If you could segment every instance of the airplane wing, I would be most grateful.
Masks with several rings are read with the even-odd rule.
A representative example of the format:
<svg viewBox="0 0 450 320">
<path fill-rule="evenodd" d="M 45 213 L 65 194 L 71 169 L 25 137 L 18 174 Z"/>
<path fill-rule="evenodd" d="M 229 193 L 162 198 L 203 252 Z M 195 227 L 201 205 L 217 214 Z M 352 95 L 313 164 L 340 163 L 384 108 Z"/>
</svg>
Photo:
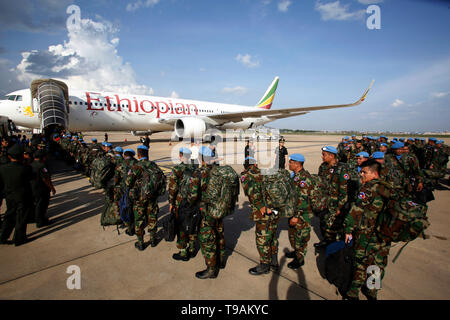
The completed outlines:
<svg viewBox="0 0 450 320">
<path fill-rule="evenodd" d="M 353 103 L 349 104 L 334 105 L 322 106 L 316 106 L 293 108 L 272 109 L 268 110 L 256 109 L 251 111 L 235 113 L 230 113 L 215 115 L 207 116 L 219 122 L 227 121 L 225 122 L 237 122 L 241 121 L 245 118 L 251 118 L 265 116 L 273 120 L 285 118 L 295 116 L 303 115 L 311 111 L 339 108 L 356 106 L 362 103 L 365 99 L 367 94 L 373 85 L 374 81 L 373 79 L 371 83 L 359 100 Z"/>
</svg>

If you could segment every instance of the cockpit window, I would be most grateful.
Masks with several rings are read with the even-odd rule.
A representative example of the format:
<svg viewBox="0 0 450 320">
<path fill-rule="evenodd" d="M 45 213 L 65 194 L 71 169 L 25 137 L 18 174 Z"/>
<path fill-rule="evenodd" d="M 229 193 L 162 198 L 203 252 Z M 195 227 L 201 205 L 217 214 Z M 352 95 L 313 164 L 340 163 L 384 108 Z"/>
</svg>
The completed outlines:
<svg viewBox="0 0 450 320">
<path fill-rule="evenodd" d="M 17 95 L 15 101 L 22 101 L 22 96 L 21 95 Z"/>
<path fill-rule="evenodd" d="M 8 100 L 14 101 L 16 97 L 15 95 L 10 95 L 9 97 L 8 95 Z"/>
</svg>

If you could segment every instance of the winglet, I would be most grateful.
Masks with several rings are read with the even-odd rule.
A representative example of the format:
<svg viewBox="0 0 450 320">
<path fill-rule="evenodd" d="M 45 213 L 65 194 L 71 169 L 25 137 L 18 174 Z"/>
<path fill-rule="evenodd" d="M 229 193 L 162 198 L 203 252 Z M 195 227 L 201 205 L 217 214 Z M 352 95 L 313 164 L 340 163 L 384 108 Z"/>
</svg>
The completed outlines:
<svg viewBox="0 0 450 320">
<path fill-rule="evenodd" d="M 369 86 L 366 90 L 362 96 L 354 105 L 358 105 L 365 100 L 367 95 L 369 91 L 372 87 L 375 81 L 376 80 L 372 80 Z"/>
<path fill-rule="evenodd" d="M 257 105 L 258 108 L 267 109 L 267 110 L 271 108 L 272 104 L 278 84 L 279 80 L 279 76 L 275 77 L 273 81 Z"/>
</svg>

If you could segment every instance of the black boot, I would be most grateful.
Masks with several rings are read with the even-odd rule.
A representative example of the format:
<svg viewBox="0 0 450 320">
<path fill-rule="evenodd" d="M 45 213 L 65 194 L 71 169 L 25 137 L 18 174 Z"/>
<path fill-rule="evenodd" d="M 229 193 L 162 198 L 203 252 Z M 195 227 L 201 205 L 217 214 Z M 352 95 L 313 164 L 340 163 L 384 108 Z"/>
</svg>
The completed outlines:
<svg viewBox="0 0 450 320">
<path fill-rule="evenodd" d="M 296 257 L 295 251 L 289 251 L 285 253 L 285 257 L 287 258 L 291 258 L 291 259 Z"/>
<path fill-rule="evenodd" d="M 272 258 L 271 262 L 270 267 L 271 270 L 277 272 L 279 270 L 279 266 L 277 256 L 277 254 L 272 254 Z"/>
<path fill-rule="evenodd" d="M 270 265 L 268 264 L 264 264 L 262 263 L 257 266 L 253 268 L 249 269 L 249 273 L 252 275 L 257 275 L 266 274 L 270 272 Z"/>
<path fill-rule="evenodd" d="M 156 247 L 158 243 L 156 239 L 154 238 L 150 240 L 149 243 L 151 246 L 152 247 Z"/>
<path fill-rule="evenodd" d="M 172 258 L 178 261 L 188 261 L 190 259 L 188 251 L 186 249 L 184 256 L 182 253 L 182 251 L 181 251 L 177 253 L 173 254 Z"/>
<path fill-rule="evenodd" d="M 135 233 L 134 229 L 128 229 L 124 232 L 129 236 L 134 236 L 135 234 Z"/>
<path fill-rule="evenodd" d="M 304 265 L 304 261 L 303 257 L 300 261 L 296 256 L 290 263 L 287 264 L 288 268 L 295 270 L 299 268 Z"/>
<path fill-rule="evenodd" d="M 368 289 L 365 285 L 361 288 L 361 291 L 367 299 L 368 300 L 373 301 L 377 300 L 376 291 L 377 290 L 372 290 Z"/>
<path fill-rule="evenodd" d="M 136 248 L 140 251 L 141 251 L 145 250 L 145 246 L 144 242 L 140 241 L 136 241 L 138 242 L 135 242 L 135 248 Z"/>
<path fill-rule="evenodd" d="M 200 279 L 216 278 L 218 274 L 218 269 L 213 267 L 209 267 L 208 265 L 207 269 L 204 270 L 196 273 L 195 276 Z"/>
</svg>

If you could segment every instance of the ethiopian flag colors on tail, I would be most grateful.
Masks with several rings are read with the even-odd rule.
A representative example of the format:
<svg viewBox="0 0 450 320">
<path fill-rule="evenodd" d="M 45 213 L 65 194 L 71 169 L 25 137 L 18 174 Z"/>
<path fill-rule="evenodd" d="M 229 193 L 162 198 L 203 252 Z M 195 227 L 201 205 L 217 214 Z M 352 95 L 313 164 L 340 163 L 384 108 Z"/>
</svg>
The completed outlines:
<svg viewBox="0 0 450 320">
<path fill-rule="evenodd" d="M 279 80 L 279 77 L 275 77 L 275 78 L 257 105 L 258 108 L 269 109 L 271 108 L 272 104 L 278 84 Z"/>
</svg>

